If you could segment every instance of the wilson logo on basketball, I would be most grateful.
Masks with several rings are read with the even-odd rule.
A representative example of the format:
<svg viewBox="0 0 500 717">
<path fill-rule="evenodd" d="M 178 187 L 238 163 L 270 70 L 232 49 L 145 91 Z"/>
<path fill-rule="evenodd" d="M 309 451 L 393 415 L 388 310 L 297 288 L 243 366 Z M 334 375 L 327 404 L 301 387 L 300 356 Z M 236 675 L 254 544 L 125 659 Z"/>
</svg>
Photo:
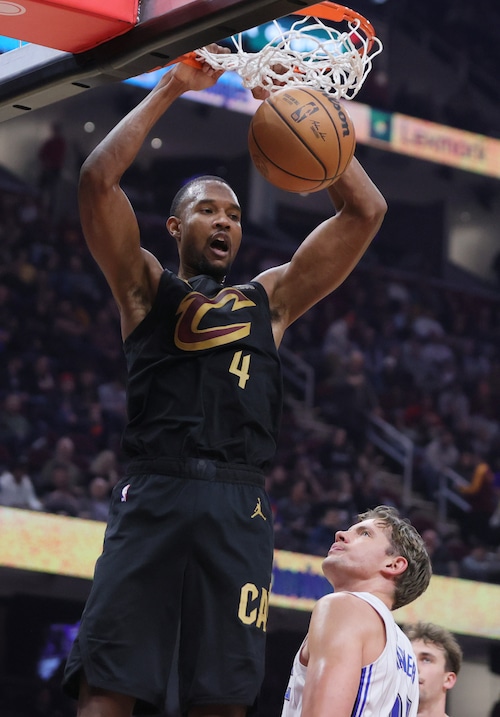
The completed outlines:
<svg viewBox="0 0 500 717">
<path fill-rule="evenodd" d="M 298 109 L 291 113 L 290 117 L 294 122 L 299 123 L 303 121 L 307 118 L 319 111 L 319 108 L 315 102 L 308 102 L 307 104 L 301 105 Z"/>
<path fill-rule="evenodd" d="M 341 104 L 337 101 L 332 98 L 328 97 L 329 102 L 333 105 L 334 109 L 336 110 L 341 123 L 342 131 L 343 136 L 345 137 L 350 135 L 350 131 L 349 124 L 346 114 Z"/>
</svg>

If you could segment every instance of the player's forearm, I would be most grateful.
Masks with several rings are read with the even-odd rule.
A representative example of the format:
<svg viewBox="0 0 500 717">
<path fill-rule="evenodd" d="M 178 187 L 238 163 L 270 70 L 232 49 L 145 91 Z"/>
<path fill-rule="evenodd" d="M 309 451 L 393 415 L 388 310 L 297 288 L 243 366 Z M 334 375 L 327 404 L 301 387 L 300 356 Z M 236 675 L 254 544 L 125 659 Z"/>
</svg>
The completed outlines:
<svg viewBox="0 0 500 717">
<path fill-rule="evenodd" d="M 381 222 L 387 210 L 387 205 L 383 195 L 368 176 L 356 158 L 353 158 L 349 166 L 337 181 L 327 190 L 337 212 L 341 211 L 345 208 L 360 215 L 380 217 Z"/>
</svg>

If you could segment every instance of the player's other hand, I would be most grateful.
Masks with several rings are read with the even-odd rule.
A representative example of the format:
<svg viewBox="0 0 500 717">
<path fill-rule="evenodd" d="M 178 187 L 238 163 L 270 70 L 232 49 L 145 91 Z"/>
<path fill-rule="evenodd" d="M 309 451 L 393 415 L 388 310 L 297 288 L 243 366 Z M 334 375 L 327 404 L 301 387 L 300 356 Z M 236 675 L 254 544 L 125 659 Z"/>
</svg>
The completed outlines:
<svg viewBox="0 0 500 717">
<path fill-rule="evenodd" d="M 286 85 L 286 82 L 282 82 L 277 78 L 272 77 L 272 83 L 259 87 L 257 87 L 251 90 L 253 97 L 258 100 L 265 100 L 271 95 L 271 91 L 267 88 L 271 85 L 275 87 L 282 87 Z M 279 63 L 272 66 L 273 72 L 279 75 L 287 73 L 287 68 L 280 63 Z"/>
<path fill-rule="evenodd" d="M 263 100 L 267 99 L 270 95 L 271 94 L 269 90 L 268 90 L 263 87 L 256 87 L 251 90 L 253 97 L 258 100 Z"/>
<path fill-rule="evenodd" d="M 201 90 L 213 86 L 224 72 L 224 69 L 214 69 L 203 57 L 197 57 L 196 60 L 188 58 L 180 62 L 174 67 L 172 71 L 177 79 L 185 84 L 188 90 Z M 230 49 L 213 43 L 206 47 L 211 52 L 217 54 L 226 54 L 230 53 Z"/>
</svg>

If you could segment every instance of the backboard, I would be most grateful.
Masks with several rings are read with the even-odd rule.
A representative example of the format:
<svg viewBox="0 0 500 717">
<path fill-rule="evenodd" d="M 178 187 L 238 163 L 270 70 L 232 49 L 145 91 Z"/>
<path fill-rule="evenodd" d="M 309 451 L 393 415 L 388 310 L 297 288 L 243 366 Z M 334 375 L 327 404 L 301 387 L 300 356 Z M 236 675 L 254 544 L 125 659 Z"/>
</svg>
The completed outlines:
<svg viewBox="0 0 500 717">
<path fill-rule="evenodd" d="M 236 33 L 286 15 L 314 4 L 318 0 L 142 0 L 138 22 L 132 29 L 89 50 L 75 54 L 32 44 L 24 45 L 0 56 L 0 121 L 8 120 L 103 84 L 123 80 L 166 65 L 185 53 L 212 42 L 216 42 Z"/>
</svg>

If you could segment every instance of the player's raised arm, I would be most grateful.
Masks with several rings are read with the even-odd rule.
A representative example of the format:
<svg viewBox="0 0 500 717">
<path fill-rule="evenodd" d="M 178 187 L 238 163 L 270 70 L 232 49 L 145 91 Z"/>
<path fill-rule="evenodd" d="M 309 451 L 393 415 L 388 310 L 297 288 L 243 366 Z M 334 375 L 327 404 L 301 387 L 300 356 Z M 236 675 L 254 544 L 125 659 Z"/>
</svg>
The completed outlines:
<svg viewBox="0 0 500 717">
<path fill-rule="evenodd" d="M 124 172 L 131 166 L 151 129 L 175 100 L 188 90 L 198 90 L 214 85 L 221 73 L 205 65 L 199 69 L 180 63 L 164 75 L 155 87 L 105 138 L 93 151 L 82 166 L 79 185 L 79 202 L 82 227 L 89 249 L 105 275 L 120 309 L 122 317 L 122 330 L 125 335 L 141 320 L 150 307 L 162 269 L 158 261 L 149 253 L 141 249 L 138 223 L 133 209 L 120 184 Z"/>
<path fill-rule="evenodd" d="M 301 315 L 340 285 L 357 264 L 381 226 L 387 207 L 384 197 L 368 176 L 355 157 L 338 180 L 328 190 L 337 214 L 323 222 L 310 233 L 297 250 L 289 263 L 270 269 L 257 277 L 267 290 L 274 319 L 275 340 L 279 343 L 286 328 Z"/>
</svg>

